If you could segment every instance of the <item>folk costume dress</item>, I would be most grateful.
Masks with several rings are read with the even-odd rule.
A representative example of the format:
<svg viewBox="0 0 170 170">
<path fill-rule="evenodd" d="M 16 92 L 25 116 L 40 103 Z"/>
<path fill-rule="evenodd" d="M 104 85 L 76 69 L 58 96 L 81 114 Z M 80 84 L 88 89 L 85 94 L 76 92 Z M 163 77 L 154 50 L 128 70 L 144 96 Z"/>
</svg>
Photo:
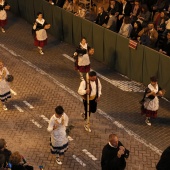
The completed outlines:
<svg viewBox="0 0 170 170">
<path fill-rule="evenodd" d="M 57 118 L 54 113 L 49 122 L 49 124 L 47 129 L 50 133 L 51 131 L 51 139 L 50 143 L 51 147 L 51 153 L 54 154 L 63 155 L 64 153 L 68 148 L 68 138 L 66 134 L 66 126 L 68 126 L 68 117 L 64 112 L 61 118 Z M 57 125 L 57 128 L 53 130 L 54 125 Z"/>
<path fill-rule="evenodd" d="M 34 45 L 42 48 L 47 44 L 47 33 L 45 29 L 44 30 L 45 25 L 47 25 L 46 21 L 44 20 L 46 19 L 42 19 L 41 21 L 38 19 L 36 19 L 37 26 L 36 24 L 35 26 L 34 24 L 33 29 L 35 32 L 34 37 L 35 35 L 34 40 Z"/>
<path fill-rule="evenodd" d="M 142 110 L 142 114 L 146 114 L 146 117 L 150 117 L 155 118 L 157 117 L 157 113 L 159 106 L 159 100 L 157 96 L 152 96 L 154 95 L 147 96 L 147 93 L 151 93 L 149 92 L 154 91 L 155 93 L 155 94 L 159 92 L 159 90 L 161 90 L 157 84 L 155 89 L 150 83 L 148 86 L 148 90 L 146 92 L 144 104 L 144 106 Z"/>
<path fill-rule="evenodd" d="M 80 59 L 81 61 L 83 57 L 87 52 L 88 44 L 87 43 L 83 45 L 81 42 L 80 43 L 77 49 L 76 48 L 76 53 L 77 55 L 75 57 L 75 70 L 77 70 L 81 72 L 86 73 L 86 70 L 83 64 L 82 65 Z M 88 64 L 89 66 L 89 63 Z"/>
<path fill-rule="evenodd" d="M 3 2 L 0 2 L 0 27 L 4 28 L 3 27 L 7 24 L 7 14 L 5 8 L 8 4 L 6 4 L 8 3 L 3 0 L 1 1 Z"/>
<path fill-rule="evenodd" d="M 8 76 L 6 75 L 9 75 L 9 72 L 6 67 L 3 67 L 1 71 L 0 69 L 0 98 L 1 102 L 5 103 L 3 102 L 7 101 L 8 98 L 11 98 L 10 89 L 9 85 L 7 81 L 4 79 Z"/>
</svg>

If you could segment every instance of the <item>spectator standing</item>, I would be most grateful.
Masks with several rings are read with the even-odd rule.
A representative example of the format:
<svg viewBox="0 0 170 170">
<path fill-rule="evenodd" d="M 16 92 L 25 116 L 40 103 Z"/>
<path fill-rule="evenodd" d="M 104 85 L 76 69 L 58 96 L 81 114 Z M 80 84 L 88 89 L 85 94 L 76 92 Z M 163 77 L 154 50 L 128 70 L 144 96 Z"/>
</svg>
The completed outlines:
<svg viewBox="0 0 170 170">
<path fill-rule="evenodd" d="M 85 18 L 86 12 L 85 7 L 84 9 L 84 4 L 79 3 L 77 13 L 76 11 L 75 15 L 80 17 L 82 18 Z"/>
<path fill-rule="evenodd" d="M 103 7 L 99 7 L 98 10 L 98 14 L 96 20 L 94 22 L 99 25 L 102 26 L 105 24 L 107 24 L 109 16 L 108 18 L 108 16 L 107 12 L 103 10 L 105 9 Z"/>
<path fill-rule="evenodd" d="M 34 169 L 33 166 L 28 165 L 24 165 L 23 158 L 23 157 L 17 150 L 15 153 L 14 151 L 11 155 L 9 160 L 12 166 L 11 170 L 33 170 Z"/>
<path fill-rule="evenodd" d="M 142 4 L 141 7 L 141 11 L 137 17 L 138 18 L 137 21 L 139 21 L 141 24 L 143 28 L 147 26 L 151 19 L 151 13 L 148 9 L 148 8 L 146 4 Z"/>
<path fill-rule="evenodd" d="M 67 11 L 72 12 L 73 10 L 73 1 L 71 0 L 66 0 L 63 6 L 63 9 Z"/>
<path fill-rule="evenodd" d="M 0 0 L 0 25 L 2 33 L 5 33 L 5 29 L 4 28 L 7 23 L 7 15 L 6 10 L 9 10 L 10 8 L 10 7 L 5 0 Z"/>
<path fill-rule="evenodd" d="M 87 94 L 89 94 L 89 118 L 91 114 L 91 113 L 95 113 L 97 109 L 97 104 L 99 100 L 101 95 L 101 91 L 102 87 L 100 81 L 97 77 L 97 76 L 96 72 L 92 71 L 90 71 L 89 74 L 89 90 L 87 87 L 87 81 L 85 80 L 81 81 L 78 91 L 78 93 L 82 96 L 83 100 L 84 109 L 84 113 L 81 114 L 85 121 L 86 121 L 84 127 L 86 131 L 91 132 L 91 128 L 90 130 L 89 125 L 88 123 L 89 123 L 87 119 Z"/>
<path fill-rule="evenodd" d="M 7 81 L 6 80 L 9 74 L 9 72 L 6 67 L 5 68 L 2 61 L 0 61 L 0 99 L 2 103 L 3 107 L 4 110 L 8 110 L 6 106 L 7 99 L 10 98 L 11 98 L 10 87 Z"/>
<path fill-rule="evenodd" d="M 150 83 L 145 91 L 143 102 L 144 102 L 143 105 L 141 114 L 145 114 L 146 116 L 145 123 L 150 126 L 151 126 L 150 118 L 156 118 L 157 116 L 157 112 L 159 108 L 159 101 L 158 96 L 161 96 L 161 98 L 164 94 L 164 90 L 162 90 L 158 85 L 157 80 L 158 79 L 154 76 L 150 78 Z"/>
<path fill-rule="evenodd" d="M 163 152 L 159 161 L 157 165 L 156 164 L 156 169 L 159 170 L 170 170 L 170 160 L 169 162 L 170 154 L 170 146 L 168 146 Z"/>
<path fill-rule="evenodd" d="M 44 18 L 43 19 L 43 14 L 40 12 L 38 12 L 36 21 L 35 22 L 33 26 L 34 43 L 34 45 L 38 47 L 39 51 L 39 52 L 42 56 L 44 54 L 43 49 L 44 45 L 48 44 L 47 43 L 47 34 L 46 30 L 50 28 L 50 24 L 47 24 Z"/>
<path fill-rule="evenodd" d="M 117 31 L 119 32 L 121 25 L 122 25 L 124 16 L 130 16 L 130 15 L 132 11 L 132 7 L 131 3 L 126 0 L 121 0 L 120 9 L 120 10 L 117 23 Z"/>
<path fill-rule="evenodd" d="M 129 38 L 132 30 L 132 26 L 130 21 L 130 17 L 129 16 L 125 16 L 123 20 L 122 26 L 120 27 L 119 34 L 127 38 Z"/>
<path fill-rule="evenodd" d="M 4 169 L 6 167 L 9 161 L 10 155 L 11 155 L 11 151 L 7 149 L 7 145 L 5 140 L 4 139 L 0 139 L 0 154 L 3 155 L 4 155 L 3 161 L 4 159 L 3 165 Z"/>
<path fill-rule="evenodd" d="M 120 9 L 118 8 L 120 8 L 119 3 L 115 0 L 110 0 L 109 6 L 107 10 L 109 17 L 106 27 L 106 28 L 110 29 L 114 31 L 116 31 L 117 25 L 117 18 L 119 14 Z"/>
<path fill-rule="evenodd" d="M 140 22 L 136 21 L 133 23 L 133 27 L 131 32 L 130 37 L 132 40 L 138 40 L 138 35 L 141 30 L 141 26 Z"/>
<path fill-rule="evenodd" d="M 160 52 L 166 55 L 170 56 L 170 32 L 168 32 L 166 37 L 167 37 L 163 44 L 162 48 L 160 50 L 159 48 L 159 52 Z"/>
<path fill-rule="evenodd" d="M 140 38 L 140 42 L 144 45 L 149 46 L 151 48 L 155 48 L 156 43 L 158 38 L 158 33 L 154 27 L 154 24 L 153 23 L 149 23 L 147 27 L 142 29 L 139 33 L 140 34 L 138 34 Z"/>
<path fill-rule="evenodd" d="M 123 145 L 118 139 L 117 135 L 115 134 L 110 134 L 109 136 L 109 140 L 108 144 L 105 145 L 102 151 L 101 164 L 102 170 L 124 170 L 126 166 L 126 161 L 125 159 L 129 157 L 129 150 L 126 149 Z"/>
<path fill-rule="evenodd" d="M 5 170 L 3 166 L 4 166 L 5 158 L 4 154 L 0 154 L 0 170 Z"/>
<path fill-rule="evenodd" d="M 134 7 L 133 5 L 132 11 L 130 15 L 132 25 L 138 18 L 137 17 L 139 14 L 141 10 L 141 6 L 139 0 L 135 0 L 134 3 Z"/>
<path fill-rule="evenodd" d="M 55 113 L 50 119 L 49 124 L 47 130 L 48 131 L 51 133 L 50 143 L 51 147 L 51 152 L 52 154 L 56 154 L 56 160 L 57 164 L 61 165 L 62 163 L 62 161 L 61 160 L 64 155 L 64 152 L 66 152 L 68 148 L 68 138 L 66 134 L 66 128 L 68 125 L 68 117 L 64 112 L 64 110 L 62 106 L 57 106 L 55 109 Z"/>
</svg>

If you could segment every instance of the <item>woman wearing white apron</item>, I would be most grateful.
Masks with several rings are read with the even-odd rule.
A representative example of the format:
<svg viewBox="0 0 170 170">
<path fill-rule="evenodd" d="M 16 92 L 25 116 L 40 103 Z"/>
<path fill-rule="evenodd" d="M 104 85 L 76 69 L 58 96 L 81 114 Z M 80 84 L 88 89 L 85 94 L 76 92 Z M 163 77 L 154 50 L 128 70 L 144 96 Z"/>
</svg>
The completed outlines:
<svg viewBox="0 0 170 170">
<path fill-rule="evenodd" d="M 9 10 L 10 8 L 11 7 L 7 4 L 8 3 L 3 0 L 0 0 L 0 24 L 1 30 L 4 34 L 5 32 L 4 26 L 7 24 L 7 15 L 6 10 Z"/>
<path fill-rule="evenodd" d="M 67 151 L 68 147 L 68 138 L 66 134 L 66 128 L 68 125 L 68 117 L 64 112 L 64 110 L 62 106 L 58 106 L 55 108 L 55 112 L 56 112 L 50 119 L 49 124 L 47 130 L 48 131 L 51 133 L 50 143 L 51 147 L 51 152 L 52 154 L 56 154 L 56 160 L 57 164 L 61 165 L 62 164 L 61 159 L 66 151 Z"/>
<path fill-rule="evenodd" d="M 157 80 L 157 78 L 153 76 L 153 77 L 150 78 L 150 83 L 145 91 L 144 97 L 143 101 L 144 101 L 141 114 L 143 115 L 144 113 L 146 116 L 146 118 L 145 123 L 150 126 L 151 126 L 150 118 L 156 118 L 157 116 L 157 112 L 159 108 L 159 101 L 158 96 L 163 96 L 165 92 L 165 91 L 161 89 L 158 85 Z"/>
<path fill-rule="evenodd" d="M 6 79 L 9 74 L 9 72 L 6 67 L 4 67 L 2 62 L 0 60 L 0 99 L 2 103 L 3 107 L 4 110 L 8 110 L 5 104 L 5 103 L 9 97 L 10 98 L 11 98 L 10 89 L 8 82 L 7 83 Z"/>
<path fill-rule="evenodd" d="M 40 11 L 37 15 L 37 18 L 33 26 L 34 38 L 34 45 L 38 47 L 39 51 L 39 52 L 42 56 L 44 54 L 43 49 L 44 45 L 48 44 L 47 43 L 47 34 L 46 30 L 50 28 L 50 24 L 47 24 L 45 20 L 44 18 L 43 20 L 43 15 Z"/>
</svg>

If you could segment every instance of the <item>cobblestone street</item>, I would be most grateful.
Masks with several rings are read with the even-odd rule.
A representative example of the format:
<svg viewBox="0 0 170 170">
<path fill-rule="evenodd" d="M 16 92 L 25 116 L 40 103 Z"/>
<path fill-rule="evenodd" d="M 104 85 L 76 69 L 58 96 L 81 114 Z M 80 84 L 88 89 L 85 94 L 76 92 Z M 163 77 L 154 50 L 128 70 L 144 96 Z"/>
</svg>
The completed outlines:
<svg viewBox="0 0 170 170">
<path fill-rule="evenodd" d="M 91 59 L 92 67 L 99 75 L 102 85 L 102 95 L 98 107 L 98 111 L 91 116 L 91 133 L 86 132 L 83 127 L 84 121 L 80 114 L 83 110 L 83 105 L 80 97 L 77 92 L 80 82 L 78 74 L 74 69 L 74 65 L 71 57 L 75 49 L 74 46 L 58 41 L 48 33 L 48 44 L 44 50 L 45 54 L 41 56 L 34 46 L 31 31 L 32 26 L 24 20 L 8 12 L 9 19 L 5 35 L 0 32 L 0 58 L 8 69 L 11 74 L 14 75 L 14 80 L 11 84 L 12 97 L 7 104 L 8 112 L 0 108 L 0 138 L 4 138 L 7 142 L 8 148 L 12 151 L 19 151 L 36 170 L 38 170 L 39 165 L 43 165 L 45 170 L 78 170 L 82 169 L 89 170 L 101 170 L 100 162 L 102 149 L 108 141 L 108 135 L 115 132 L 126 148 L 130 150 L 130 156 L 127 160 L 126 170 L 154 170 L 162 152 L 166 147 L 170 145 L 170 102 L 162 99 L 161 98 L 158 118 L 152 121 L 153 123 L 151 127 L 147 126 L 144 121 L 146 119 L 140 115 L 140 108 L 139 101 L 142 97 L 142 91 L 144 87 L 140 84 L 132 81 L 111 70 L 101 63 Z M 57 165 L 55 156 L 51 154 L 49 145 L 50 135 L 47 131 L 48 121 L 54 113 L 54 109 L 58 104 L 63 106 L 71 124 L 75 126 L 69 137 L 69 149 L 66 153 L 64 158 L 63 165 Z M 131 83 L 134 83 L 132 88 Z"/>
</svg>

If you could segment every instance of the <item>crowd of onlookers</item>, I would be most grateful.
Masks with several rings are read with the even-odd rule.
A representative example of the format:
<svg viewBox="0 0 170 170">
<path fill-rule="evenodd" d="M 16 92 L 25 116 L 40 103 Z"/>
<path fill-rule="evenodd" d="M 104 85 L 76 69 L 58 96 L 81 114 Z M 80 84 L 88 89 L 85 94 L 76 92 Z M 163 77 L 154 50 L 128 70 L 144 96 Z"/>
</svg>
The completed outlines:
<svg viewBox="0 0 170 170">
<path fill-rule="evenodd" d="M 5 140 L 1 138 L 0 141 L 0 170 L 33 170 L 33 167 L 27 164 L 26 160 L 25 159 L 20 153 L 16 151 L 17 152 L 12 152 L 8 149 L 7 148 L 7 144 Z"/>
<path fill-rule="evenodd" d="M 91 13 L 87 6 L 83 3 L 79 3 L 78 0 L 47 0 L 52 4 L 56 5 L 70 12 L 74 13 L 74 15 L 90 20 L 94 22 L 99 25 L 118 33 L 127 38 L 129 38 L 139 43 L 147 46 L 151 48 L 155 49 L 164 54 L 170 56 L 170 2 L 166 0 L 110 0 L 106 11 L 103 6 L 98 6 L 96 11 L 96 15 L 94 18 L 94 13 Z M 92 9 L 96 8 L 95 3 L 91 0 L 91 5 Z"/>
</svg>

